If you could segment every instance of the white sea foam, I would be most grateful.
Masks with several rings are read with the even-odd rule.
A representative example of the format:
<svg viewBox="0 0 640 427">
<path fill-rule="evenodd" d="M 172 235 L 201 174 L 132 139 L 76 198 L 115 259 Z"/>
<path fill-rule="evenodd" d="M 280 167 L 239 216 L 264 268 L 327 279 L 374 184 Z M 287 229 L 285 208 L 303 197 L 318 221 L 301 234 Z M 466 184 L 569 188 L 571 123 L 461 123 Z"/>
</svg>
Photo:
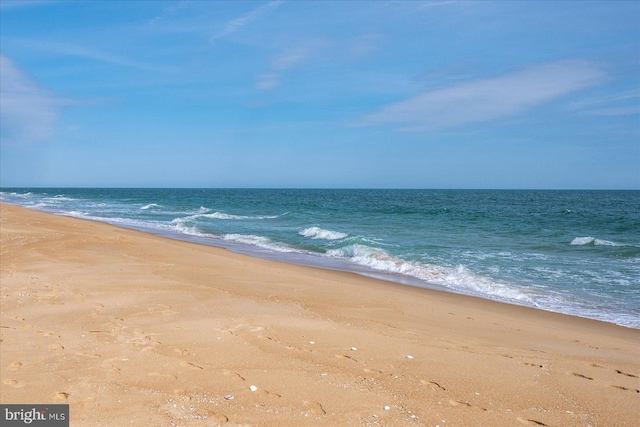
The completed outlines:
<svg viewBox="0 0 640 427">
<path fill-rule="evenodd" d="M 358 244 L 354 244 L 342 248 L 327 250 L 327 256 L 341 258 L 346 258 L 352 262 L 379 271 L 410 276 L 432 283 L 438 284 L 462 292 L 471 292 L 477 295 L 500 298 L 532 304 L 533 300 L 530 296 L 513 287 L 474 274 L 461 264 L 454 268 L 408 261 L 393 256 L 382 249 Z"/>
<path fill-rule="evenodd" d="M 114 217 L 107 217 L 95 216 L 88 212 L 73 210 L 59 214 L 63 215 L 77 217 L 90 220 L 112 224 L 129 228 L 147 230 L 174 230 L 174 227 L 161 222 L 135 219 L 134 218 Z"/>
<path fill-rule="evenodd" d="M 299 252 L 299 251 L 282 243 L 280 243 L 266 237 L 260 236 L 251 235 L 233 234 L 227 234 L 222 236 L 223 239 L 228 241 L 250 245 L 256 246 L 265 249 L 272 250 L 280 252 Z"/>
<path fill-rule="evenodd" d="M 206 235 L 200 231 L 197 227 L 189 224 L 190 220 L 200 215 L 194 215 L 190 216 L 181 218 L 177 218 L 171 221 L 171 227 L 175 230 L 182 234 L 199 237 L 206 237 Z"/>
<path fill-rule="evenodd" d="M 300 231 L 299 234 L 303 236 L 308 237 L 315 239 L 336 240 L 344 238 L 348 236 L 348 234 L 340 232 L 327 230 L 313 226 Z"/>
<path fill-rule="evenodd" d="M 588 237 L 577 237 L 572 240 L 571 245 L 585 245 L 606 246 L 616 246 L 614 247 L 626 246 L 626 245 L 618 243 L 592 237 L 586 236 Z"/>
<path fill-rule="evenodd" d="M 90 217 L 90 213 L 83 211 L 77 211 L 73 210 L 63 214 L 63 215 L 81 218 L 86 218 Z"/>
<path fill-rule="evenodd" d="M 266 215 L 248 216 L 227 214 L 222 212 L 206 213 L 209 209 L 201 207 L 200 212 L 192 215 L 174 220 L 195 220 L 200 218 L 204 218 L 224 220 L 255 220 L 270 219 L 274 219 L 279 217 L 279 215 L 271 216 Z"/>
<path fill-rule="evenodd" d="M 209 237 L 205 234 L 200 232 L 197 227 L 185 225 L 184 223 L 176 223 L 173 228 L 179 232 L 186 235 L 200 237 Z"/>
<path fill-rule="evenodd" d="M 262 217 L 256 217 L 236 215 L 228 214 L 220 212 L 215 212 L 213 213 L 200 215 L 203 217 L 214 219 L 229 220 L 236 220 L 257 219 L 265 219 Z"/>
<path fill-rule="evenodd" d="M 22 198 L 30 198 L 33 194 L 30 192 L 25 193 L 21 193 L 11 192 L 12 193 L 8 193 L 12 196 Z"/>
<path fill-rule="evenodd" d="M 160 207 L 160 205 L 153 203 L 146 205 L 140 208 L 142 210 L 148 210 L 148 209 Z"/>
</svg>

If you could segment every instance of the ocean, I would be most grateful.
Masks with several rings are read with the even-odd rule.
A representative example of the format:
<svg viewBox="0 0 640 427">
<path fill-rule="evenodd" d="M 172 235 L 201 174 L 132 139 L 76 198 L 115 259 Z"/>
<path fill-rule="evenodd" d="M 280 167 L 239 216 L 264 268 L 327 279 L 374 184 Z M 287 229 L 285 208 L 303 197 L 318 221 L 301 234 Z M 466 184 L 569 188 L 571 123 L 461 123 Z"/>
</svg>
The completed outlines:
<svg viewBox="0 0 640 427">
<path fill-rule="evenodd" d="M 176 189 L 2 188 L 0 201 L 57 214 L 105 222 L 169 237 L 222 247 L 245 254 L 292 263 L 354 272 L 407 285 L 452 292 L 594 319 L 640 329 L 640 191 L 428 190 L 264 189 Z"/>
</svg>

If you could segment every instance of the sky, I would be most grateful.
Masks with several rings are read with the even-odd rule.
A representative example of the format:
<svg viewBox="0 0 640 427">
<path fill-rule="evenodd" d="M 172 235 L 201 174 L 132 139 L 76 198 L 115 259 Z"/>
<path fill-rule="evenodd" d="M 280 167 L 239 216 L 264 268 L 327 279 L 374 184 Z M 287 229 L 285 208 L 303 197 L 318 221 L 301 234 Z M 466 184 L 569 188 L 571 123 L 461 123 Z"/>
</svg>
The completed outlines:
<svg viewBox="0 0 640 427">
<path fill-rule="evenodd" d="M 146 187 L 564 189 L 640 189 L 640 1 L 461 1 L 58 1 L 0 1 L 0 187 Z"/>
</svg>

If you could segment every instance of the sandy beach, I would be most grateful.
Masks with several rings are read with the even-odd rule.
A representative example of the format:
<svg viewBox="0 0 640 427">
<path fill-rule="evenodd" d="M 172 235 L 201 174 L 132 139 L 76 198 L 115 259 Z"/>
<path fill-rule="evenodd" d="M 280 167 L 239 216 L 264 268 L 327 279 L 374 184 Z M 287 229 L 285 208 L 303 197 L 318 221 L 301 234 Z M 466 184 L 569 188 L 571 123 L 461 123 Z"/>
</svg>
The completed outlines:
<svg viewBox="0 0 640 427">
<path fill-rule="evenodd" d="M 433 426 L 636 426 L 640 421 L 640 330 L 453 294 L 408 287 L 347 273 L 304 267 L 248 257 L 214 247 L 173 240 L 104 224 L 38 212 L 4 204 L 0 208 L 1 330 L 1 403 L 69 403 L 72 426 Z"/>
</svg>

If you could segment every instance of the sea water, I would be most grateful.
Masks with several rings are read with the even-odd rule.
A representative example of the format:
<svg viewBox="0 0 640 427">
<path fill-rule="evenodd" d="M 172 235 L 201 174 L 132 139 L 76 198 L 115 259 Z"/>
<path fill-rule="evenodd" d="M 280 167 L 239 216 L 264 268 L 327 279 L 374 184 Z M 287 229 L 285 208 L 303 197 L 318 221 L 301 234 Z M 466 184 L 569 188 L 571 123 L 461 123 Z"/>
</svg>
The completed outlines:
<svg viewBox="0 0 640 427">
<path fill-rule="evenodd" d="M 414 286 L 443 290 L 600 320 L 640 329 L 640 191 L 374 190 L 252 189 L 20 189 L 2 188 L 0 201 L 48 212 L 110 223 L 116 225 L 227 248 L 241 253 L 293 263 L 350 271 Z"/>
</svg>

